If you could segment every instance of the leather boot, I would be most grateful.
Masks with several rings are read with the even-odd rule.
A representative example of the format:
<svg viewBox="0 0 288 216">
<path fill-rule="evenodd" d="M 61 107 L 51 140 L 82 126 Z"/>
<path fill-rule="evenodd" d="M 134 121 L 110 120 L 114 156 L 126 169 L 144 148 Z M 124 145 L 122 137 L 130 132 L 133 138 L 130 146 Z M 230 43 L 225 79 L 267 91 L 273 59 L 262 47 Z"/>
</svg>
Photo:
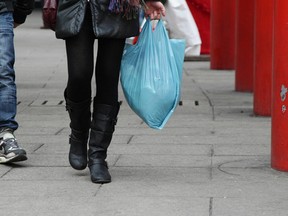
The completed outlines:
<svg viewBox="0 0 288 216">
<path fill-rule="evenodd" d="M 91 99 L 86 100 L 82 102 L 76 103 L 71 101 L 65 97 L 66 103 L 66 108 L 69 114 L 70 119 L 70 123 L 71 133 L 69 140 L 70 147 L 69 154 L 69 162 L 72 167 L 77 170 L 82 170 L 86 168 L 87 164 L 87 145 L 91 120 L 91 110 L 90 112 Z"/>
<path fill-rule="evenodd" d="M 111 182 L 111 177 L 109 172 L 107 163 L 105 160 L 107 156 L 107 150 L 110 144 L 117 120 L 117 116 L 119 111 L 120 103 L 114 106 L 103 104 L 96 104 L 94 100 L 94 105 L 93 118 L 91 126 L 89 145 L 88 155 L 89 159 L 88 165 L 90 170 L 91 181 L 95 183 L 107 183 Z"/>
</svg>

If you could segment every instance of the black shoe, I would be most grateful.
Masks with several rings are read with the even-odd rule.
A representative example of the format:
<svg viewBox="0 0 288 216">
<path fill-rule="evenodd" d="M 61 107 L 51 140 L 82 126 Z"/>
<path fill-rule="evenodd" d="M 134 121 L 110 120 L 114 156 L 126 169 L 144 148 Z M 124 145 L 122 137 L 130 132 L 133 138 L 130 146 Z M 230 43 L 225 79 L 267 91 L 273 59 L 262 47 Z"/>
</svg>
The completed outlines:
<svg viewBox="0 0 288 216">
<path fill-rule="evenodd" d="M 15 138 L 7 138 L 9 139 L 1 140 L 0 141 L 0 163 L 6 163 L 17 162 L 27 160 L 26 151 L 18 146 L 18 144 Z"/>
<path fill-rule="evenodd" d="M 94 183 L 104 184 L 105 183 L 110 183 L 111 181 L 111 176 L 108 170 L 108 166 L 106 161 L 102 159 L 94 159 L 92 165 L 90 161 L 90 163 L 89 166 L 91 178 L 91 181 Z"/>
</svg>

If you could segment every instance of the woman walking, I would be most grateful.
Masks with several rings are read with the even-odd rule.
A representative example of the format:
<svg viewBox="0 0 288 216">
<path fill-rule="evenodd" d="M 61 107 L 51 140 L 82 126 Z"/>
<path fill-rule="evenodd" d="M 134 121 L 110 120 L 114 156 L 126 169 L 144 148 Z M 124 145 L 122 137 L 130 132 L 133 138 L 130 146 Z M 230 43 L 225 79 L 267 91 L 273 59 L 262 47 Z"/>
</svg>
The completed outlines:
<svg viewBox="0 0 288 216">
<path fill-rule="evenodd" d="M 66 102 L 66 107 L 69 114 L 71 133 L 69 141 L 70 145 L 69 156 L 70 165 L 75 169 L 82 170 L 86 168 L 87 163 L 89 168 L 92 182 L 97 183 L 107 183 L 111 182 L 111 178 L 106 161 L 107 151 L 110 144 L 115 127 L 119 110 L 118 93 L 119 74 L 122 56 L 126 38 L 138 35 L 139 33 L 138 11 L 140 5 L 138 0 L 60 0 L 58 8 L 56 27 L 56 37 L 65 40 L 67 57 L 68 71 L 68 80 L 64 95 Z M 165 14 L 165 9 L 163 5 L 160 1 L 147 1 L 145 3 L 145 13 L 152 19 L 158 19 Z M 93 99 L 93 109 L 91 115 L 91 81 L 94 70 L 94 45 L 95 39 L 98 39 L 98 48 L 95 68 L 96 88 L 96 95 Z M 87 153 L 87 142 L 89 145 L 89 149 Z"/>
</svg>

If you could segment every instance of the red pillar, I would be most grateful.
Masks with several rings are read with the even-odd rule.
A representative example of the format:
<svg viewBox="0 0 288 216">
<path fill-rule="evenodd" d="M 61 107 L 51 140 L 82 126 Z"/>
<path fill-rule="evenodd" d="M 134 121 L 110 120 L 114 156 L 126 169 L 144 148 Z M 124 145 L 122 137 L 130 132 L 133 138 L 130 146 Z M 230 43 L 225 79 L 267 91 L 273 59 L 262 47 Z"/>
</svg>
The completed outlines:
<svg viewBox="0 0 288 216">
<path fill-rule="evenodd" d="M 210 40 L 210 69 L 235 69 L 235 18 L 236 4 L 235 0 L 211 0 L 211 14 L 210 27 L 211 31 Z"/>
<path fill-rule="evenodd" d="M 288 17 L 288 0 L 275 0 L 274 31 L 274 37 L 273 58 L 273 62 L 272 105 L 272 135 L 271 158 L 271 166 L 275 169 L 284 171 L 288 171 L 288 95 L 287 91 L 288 83 Z"/>
<path fill-rule="evenodd" d="M 235 74 L 235 87 L 236 91 L 247 92 L 253 92 L 253 82 L 254 48 L 254 0 L 236 0 L 236 51 Z"/>
<path fill-rule="evenodd" d="M 274 4 L 274 0 L 255 0 L 255 24 L 254 33 L 255 37 L 254 48 L 254 79 L 253 88 L 254 96 L 253 100 L 254 106 L 253 105 L 255 115 L 267 116 L 271 116 L 272 78 L 272 50 L 273 22 Z"/>
</svg>

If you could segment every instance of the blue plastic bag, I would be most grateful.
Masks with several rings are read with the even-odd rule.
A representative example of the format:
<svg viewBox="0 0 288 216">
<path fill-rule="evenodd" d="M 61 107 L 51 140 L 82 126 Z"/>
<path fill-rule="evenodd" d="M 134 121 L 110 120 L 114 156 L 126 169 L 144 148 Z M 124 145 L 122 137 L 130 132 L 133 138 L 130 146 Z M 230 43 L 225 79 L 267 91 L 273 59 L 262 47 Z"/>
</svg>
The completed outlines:
<svg viewBox="0 0 288 216">
<path fill-rule="evenodd" d="M 156 129 L 162 129 L 170 118 L 178 104 L 180 97 L 180 92 L 182 77 L 182 71 L 184 59 L 185 45 L 185 41 L 183 40 L 174 39 L 170 40 L 162 20 L 158 21 L 156 28 L 152 30 L 151 20 L 147 20 L 140 34 L 136 45 L 126 46 L 124 52 L 121 65 L 121 74 L 120 79 L 123 91 L 128 104 L 133 111 L 150 127 Z"/>
</svg>

